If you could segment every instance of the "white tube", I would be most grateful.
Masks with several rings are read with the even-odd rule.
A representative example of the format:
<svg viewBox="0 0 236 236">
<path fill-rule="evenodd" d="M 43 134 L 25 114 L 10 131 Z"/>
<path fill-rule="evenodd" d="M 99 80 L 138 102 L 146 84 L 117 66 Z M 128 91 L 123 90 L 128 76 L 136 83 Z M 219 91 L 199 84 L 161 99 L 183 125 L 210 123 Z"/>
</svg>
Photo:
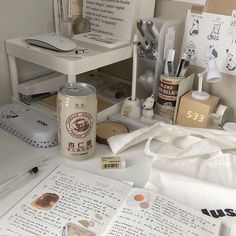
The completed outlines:
<svg viewBox="0 0 236 236">
<path fill-rule="evenodd" d="M 60 22 L 59 9 L 58 0 L 54 0 L 53 5 L 54 3 L 54 11 L 55 27 L 55 31 L 57 36 L 61 35 L 60 34 Z"/>
<path fill-rule="evenodd" d="M 137 34 L 134 34 L 133 43 L 133 59 L 132 76 L 132 84 L 131 99 L 133 102 L 136 98 L 136 89 L 137 73 L 137 59 L 138 61 L 137 52 L 137 44 L 138 38 Z"/>
</svg>

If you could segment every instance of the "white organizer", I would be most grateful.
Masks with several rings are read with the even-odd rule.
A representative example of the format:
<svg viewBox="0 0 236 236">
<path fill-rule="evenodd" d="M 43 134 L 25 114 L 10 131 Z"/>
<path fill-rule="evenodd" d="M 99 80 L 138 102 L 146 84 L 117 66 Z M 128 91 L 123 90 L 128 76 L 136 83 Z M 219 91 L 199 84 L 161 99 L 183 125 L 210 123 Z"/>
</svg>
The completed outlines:
<svg viewBox="0 0 236 236">
<path fill-rule="evenodd" d="M 67 81 L 72 82 L 76 81 L 76 75 L 99 68 L 105 66 L 127 59 L 132 57 L 132 45 L 127 45 L 119 48 L 111 49 L 106 48 L 89 44 L 82 42 L 75 41 L 78 49 L 83 48 L 89 48 L 89 53 L 82 55 L 77 55 L 74 51 L 65 53 L 52 51 L 47 49 L 39 48 L 39 47 L 30 45 L 25 42 L 25 38 L 18 38 L 16 39 L 6 40 L 6 49 L 8 56 L 13 95 L 13 100 L 19 101 L 20 95 L 18 90 L 18 86 L 20 83 L 17 68 L 16 57 L 32 63 L 48 68 L 54 71 L 59 72 L 67 76 Z"/>
</svg>

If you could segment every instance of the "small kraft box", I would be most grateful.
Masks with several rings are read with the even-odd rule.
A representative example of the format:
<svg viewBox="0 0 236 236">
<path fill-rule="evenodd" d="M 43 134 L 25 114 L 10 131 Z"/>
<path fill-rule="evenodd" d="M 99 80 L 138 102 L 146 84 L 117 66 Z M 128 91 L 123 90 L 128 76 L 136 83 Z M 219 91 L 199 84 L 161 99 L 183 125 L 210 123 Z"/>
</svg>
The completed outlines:
<svg viewBox="0 0 236 236">
<path fill-rule="evenodd" d="M 189 127 L 193 127 L 204 128 L 208 127 L 209 115 L 215 111 L 218 105 L 219 101 L 219 97 L 213 96 L 209 96 L 211 97 L 207 100 L 198 100 L 194 98 L 191 96 L 192 92 L 193 91 L 189 91 L 189 92 L 181 97 L 176 123 L 177 124 Z"/>
</svg>

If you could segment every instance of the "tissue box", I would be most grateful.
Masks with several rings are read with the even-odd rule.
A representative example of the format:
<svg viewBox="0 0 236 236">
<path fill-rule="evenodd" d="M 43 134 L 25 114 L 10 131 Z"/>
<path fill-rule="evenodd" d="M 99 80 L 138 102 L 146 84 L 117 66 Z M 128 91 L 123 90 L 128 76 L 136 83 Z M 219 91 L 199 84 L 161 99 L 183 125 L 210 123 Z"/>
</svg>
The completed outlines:
<svg viewBox="0 0 236 236">
<path fill-rule="evenodd" d="M 210 96 L 210 98 L 209 99 L 204 101 L 196 99 L 191 96 L 192 92 L 193 91 L 191 91 L 181 97 L 177 117 L 176 124 L 177 124 L 189 127 L 193 127 L 204 128 L 208 126 L 209 116 L 211 113 L 215 112 L 219 102 L 219 97 L 214 96 Z"/>
</svg>

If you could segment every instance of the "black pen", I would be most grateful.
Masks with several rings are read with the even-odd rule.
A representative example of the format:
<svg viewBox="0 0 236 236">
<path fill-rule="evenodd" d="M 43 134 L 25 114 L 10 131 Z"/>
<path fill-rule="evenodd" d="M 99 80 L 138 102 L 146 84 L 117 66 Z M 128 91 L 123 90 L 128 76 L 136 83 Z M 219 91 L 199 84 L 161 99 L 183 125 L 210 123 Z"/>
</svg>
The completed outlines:
<svg viewBox="0 0 236 236">
<path fill-rule="evenodd" d="M 175 50 L 171 49 L 169 49 L 168 52 L 165 64 L 164 73 L 167 76 L 174 76 L 174 62 Z"/>
<path fill-rule="evenodd" d="M 191 56 L 189 55 L 188 59 L 185 60 L 179 73 L 179 77 L 184 77 L 187 71 L 191 61 Z"/>
<path fill-rule="evenodd" d="M 182 57 L 177 68 L 176 73 L 176 77 L 179 77 L 180 72 L 183 66 L 183 65 L 188 57 L 188 54 L 184 53 L 183 53 Z"/>
<path fill-rule="evenodd" d="M 24 182 L 29 177 L 31 178 L 32 175 L 36 175 L 40 169 L 36 166 L 26 172 L 23 172 L 19 173 L 14 177 L 10 180 L 5 183 L 3 183 L 0 187 L 0 198 L 1 198 L 6 195 L 10 192 L 15 190 L 15 189 L 19 188 L 20 184 Z"/>
</svg>

